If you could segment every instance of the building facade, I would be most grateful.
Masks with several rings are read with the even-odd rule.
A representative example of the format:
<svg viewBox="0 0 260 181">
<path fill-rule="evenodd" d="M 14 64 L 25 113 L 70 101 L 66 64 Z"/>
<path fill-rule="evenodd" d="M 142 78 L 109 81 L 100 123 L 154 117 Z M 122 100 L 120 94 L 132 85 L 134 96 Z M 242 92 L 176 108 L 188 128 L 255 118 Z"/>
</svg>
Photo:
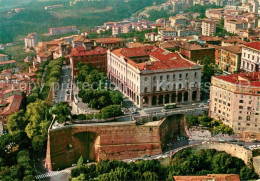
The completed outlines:
<svg viewBox="0 0 260 181">
<path fill-rule="evenodd" d="M 24 38 L 25 46 L 25 48 L 29 48 L 34 47 L 38 44 L 38 38 L 37 33 L 30 33 L 32 34 L 28 34 L 28 36 Z"/>
<path fill-rule="evenodd" d="M 96 48 L 92 50 L 88 50 L 83 47 L 75 47 L 77 48 L 73 48 L 70 55 L 70 63 L 72 71 L 72 75 L 74 76 L 78 73 L 77 72 L 76 66 L 78 62 L 82 62 L 82 63 L 91 65 L 94 68 L 98 70 L 105 71 L 106 71 L 107 67 L 107 49 L 100 47 L 96 47 Z"/>
<path fill-rule="evenodd" d="M 202 22 L 202 35 L 205 36 L 214 36 L 216 33 L 216 25 L 215 21 L 207 20 L 203 21 Z"/>
<path fill-rule="evenodd" d="M 235 46 L 226 46 L 221 48 L 221 60 L 219 66 L 224 72 L 228 73 L 232 73 L 236 72 L 240 70 L 241 58 L 242 51 L 242 47 L 237 45 L 238 46 L 233 45 Z"/>
<path fill-rule="evenodd" d="M 199 101 L 200 97 L 201 67 L 194 63 L 184 58 L 178 52 L 172 53 L 164 49 L 152 46 L 143 46 L 145 47 L 127 48 L 118 49 L 113 51 L 108 51 L 107 60 L 107 75 L 111 82 L 115 84 L 123 94 L 127 96 L 140 108 L 157 106 L 169 103 L 179 103 Z"/>
<path fill-rule="evenodd" d="M 74 33 L 78 32 L 77 27 L 75 26 L 69 26 L 67 27 L 52 28 L 49 29 L 49 34 L 52 35 L 57 35 L 70 33 Z"/>
<path fill-rule="evenodd" d="M 2 54 L 0 54 L 0 62 L 8 61 L 9 60 L 8 55 Z"/>
<path fill-rule="evenodd" d="M 185 43 L 187 44 L 180 45 L 180 50 L 179 50 L 182 55 L 186 58 L 194 62 L 200 62 L 202 61 L 206 58 L 210 59 L 213 63 L 215 60 L 215 48 L 211 47 L 201 47 L 201 46 L 197 44 L 193 44 Z"/>
<path fill-rule="evenodd" d="M 251 42 L 249 43 L 245 43 L 242 48 L 241 69 L 242 69 L 249 72 L 259 71 L 260 69 L 260 42 Z"/>
<path fill-rule="evenodd" d="M 186 25 L 187 23 L 187 19 L 184 17 L 171 17 L 169 18 L 171 27 L 174 27 L 178 25 Z"/>
<path fill-rule="evenodd" d="M 260 74 L 259 72 L 253 72 L 251 73 L 245 73 L 237 74 L 222 76 L 216 76 L 212 78 L 212 84 L 210 90 L 210 103 L 209 116 L 213 118 L 218 120 L 222 120 L 224 124 L 229 125 L 236 133 L 249 132 L 259 132 L 260 130 Z"/>
</svg>

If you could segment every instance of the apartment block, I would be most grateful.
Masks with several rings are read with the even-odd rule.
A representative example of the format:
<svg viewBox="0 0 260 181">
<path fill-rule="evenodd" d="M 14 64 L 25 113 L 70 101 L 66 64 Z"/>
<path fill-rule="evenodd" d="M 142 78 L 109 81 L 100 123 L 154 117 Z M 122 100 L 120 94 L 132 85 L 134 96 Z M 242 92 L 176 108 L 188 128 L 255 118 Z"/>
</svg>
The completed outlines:
<svg viewBox="0 0 260 181">
<path fill-rule="evenodd" d="M 205 36 L 214 36 L 216 32 L 216 22 L 214 21 L 208 20 L 204 20 L 206 21 L 202 21 L 202 35 Z"/>
<path fill-rule="evenodd" d="M 260 130 L 260 76 L 260 72 L 253 72 L 251 73 L 245 73 L 229 75 L 221 76 L 214 76 L 212 79 L 212 84 L 210 88 L 210 101 L 209 116 L 213 118 L 218 120 L 222 120 L 224 124 L 229 125 L 236 133 L 249 132 L 259 132 Z"/>
</svg>

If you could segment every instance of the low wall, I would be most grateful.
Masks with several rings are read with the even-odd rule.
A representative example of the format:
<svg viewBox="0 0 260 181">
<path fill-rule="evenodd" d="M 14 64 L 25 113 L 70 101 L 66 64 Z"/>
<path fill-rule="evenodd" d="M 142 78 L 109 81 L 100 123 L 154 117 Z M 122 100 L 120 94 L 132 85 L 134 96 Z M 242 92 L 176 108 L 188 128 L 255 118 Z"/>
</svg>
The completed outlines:
<svg viewBox="0 0 260 181">
<path fill-rule="evenodd" d="M 260 174 L 260 156 L 256 156 L 258 157 L 253 157 L 253 166 L 255 170 L 255 171 L 259 176 Z"/>
<path fill-rule="evenodd" d="M 224 151 L 229 154 L 230 154 L 235 157 L 242 159 L 247 165 L 251 165 L 252 151 L 248 150 L 245 148 L 236 144 L 220 143 L 206 143 L 201 145 L 195 146 L 194 147 L 194 148 L 207 149 L 216 149 L 218 151 Z"/>
</svg>

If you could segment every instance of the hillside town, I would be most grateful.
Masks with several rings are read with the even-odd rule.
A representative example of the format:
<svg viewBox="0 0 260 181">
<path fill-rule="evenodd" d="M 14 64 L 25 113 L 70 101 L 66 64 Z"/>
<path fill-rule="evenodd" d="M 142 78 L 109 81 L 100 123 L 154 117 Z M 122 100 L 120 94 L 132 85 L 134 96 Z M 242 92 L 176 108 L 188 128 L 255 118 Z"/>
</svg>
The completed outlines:
<svg viewBox="0 0 260 181">
<path fill-rule="evenodd" d="M 201 180 L 231 181 L 242 180 L 257 180 L 260 174 L 260 21 L 258 0 L 170 0 L 164 3 L 146 7 L 128 18 L 120 21 L 111 21 L 85 30 L 73 24 L 59 27 L 48 27 L 49 31 L 42 36 L 39 32 L 31 32 L 23 38 L 22 56 L 19 60 L 6 51 L 14 42 L 0 45 L 0 144 L 0 163 L 7 167 L 6 171 L 1 168 L 0 180 L 7 180 L 19 176 L 7 169 L 25 170 L 19 177 L 23 180 L 39 180 L 43 179 L 64 180 L 174 180 L 178 181 Z M 153 11 L 166 12 L 167 16 L 158 17 L 155 21 L 150 19 Z M 63 8 L 63 4 L 44 6 L 46 11 L 54 11 Z M 183 11 L 191 7 L 209 7 L 203 12 L 197 10 Z M 71 1 L 70 6 L 76 5 L 79 1 Z M 18 12 L 27 9 L 13 9 Z M 6 164 L 9 158 L 13 164 Z M 32 151 L 34 155 L 29 156 Z"/>
</svg>

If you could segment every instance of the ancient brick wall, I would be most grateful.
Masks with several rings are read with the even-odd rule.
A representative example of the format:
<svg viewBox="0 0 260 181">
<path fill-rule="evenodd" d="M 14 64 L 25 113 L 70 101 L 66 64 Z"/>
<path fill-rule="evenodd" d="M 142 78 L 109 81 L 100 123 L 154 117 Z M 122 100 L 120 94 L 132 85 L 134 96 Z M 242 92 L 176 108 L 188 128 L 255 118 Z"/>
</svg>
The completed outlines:
<svg viewBox="0 0 260 181">
<path fill-rule="evenodd" d="M 170 141 L 171 143 L 173 139 L 176 139 L 176 136 L 186 136 L 185 127 L 185 115 L 172 115 L 174 116 L 170 116 L 166 118 L 165 119 L 165 120 L 161 122 L 160 127 L 160 136 L 162 143 L 162 148 L 164 148 L 164 144 L 165 145 Z"/>
<path fill-rule="evenodd" d="M 160 154 L 162 151 L 161 147 L 159 125 L 149 126 L 137 126 L 133 123 L 100 124 L 78 125 L 65 126 L 57 129 L 51 129 L 49 133 L 46 161 L 46 166 L 51 170 L 68 167 L 77 162 L 80 156 L 91 161 L 98 161 L 108 159 L 114 159 L 118 160 L 137 157 L 141 157 L 144 155 L 151 155 Z"/>
</svg>

